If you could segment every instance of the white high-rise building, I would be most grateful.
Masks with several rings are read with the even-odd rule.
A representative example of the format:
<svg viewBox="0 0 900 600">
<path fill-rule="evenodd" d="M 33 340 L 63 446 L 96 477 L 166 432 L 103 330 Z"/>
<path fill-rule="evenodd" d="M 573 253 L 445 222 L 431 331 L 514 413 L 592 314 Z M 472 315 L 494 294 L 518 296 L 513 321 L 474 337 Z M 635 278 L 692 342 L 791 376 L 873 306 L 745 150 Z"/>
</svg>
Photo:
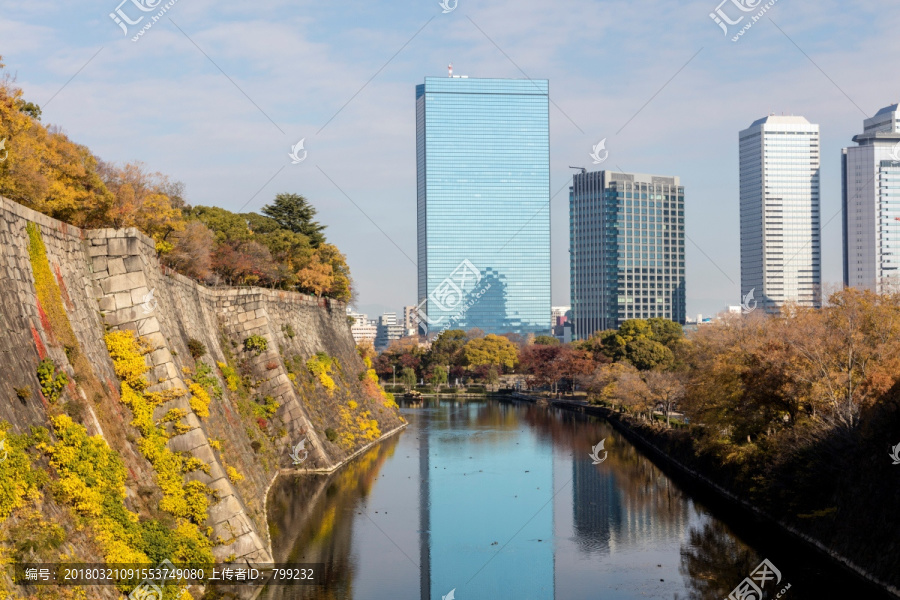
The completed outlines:
<svg viewBox="0 0 900 600">
<path fill-rule="evenodd" d="M 819 126 L 800 116 L 780 116 L 770 115 L 756 121 L 740 133 L 740 222 L 741 244 L 741 285 L 742 305 L 751 309 L 758 307 L 769 313 L 778 313 L 782 305 L 789 302 L 804 306 L 821 307 L 821 269 L 819 180 L 820 158 Z"/>
<path fill-rule="evenodd" d="M 369 320 L 367 314 L 358 313 L 353 311 L 348 306 L 347 311 L 348 317 L 352 317 L 351 331 L 354 341 L 358 344 L 364 341 L 368 341 L 374 343 L 377 332 L 377 327 L 373 322 Z"/>
<path fill-rule="evenodd" d="M 880 110 L 874 117 L 864 120 L 864 132 L 852 139 L 858 145 L 842 149 L 842 180 L 844 263 L 844 283 L 848 286 L 872 290 L 878 293 L 897 289 L 900 263 L 900 115 L 897 103 Z"/>
</svg>

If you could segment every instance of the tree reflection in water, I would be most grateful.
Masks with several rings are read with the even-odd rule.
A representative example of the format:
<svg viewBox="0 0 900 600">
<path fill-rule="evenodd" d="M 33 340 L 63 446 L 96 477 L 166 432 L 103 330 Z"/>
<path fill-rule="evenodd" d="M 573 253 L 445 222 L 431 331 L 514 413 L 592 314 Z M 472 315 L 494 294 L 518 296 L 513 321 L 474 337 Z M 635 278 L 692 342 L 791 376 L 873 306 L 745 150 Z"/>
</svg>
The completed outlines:
<svg viewBox="0 0 900 600">
<path fill-rule="evenodd" d="M 714 520 L 707 520 L 700 528 L 694 527 L 690 530 L 688 543 L 682 546 L 680 571 L 690 589 L 689 600 L 722 600 L 746 577 L 754 570 L 760 561 L 757 553 L 739 541 L 733 533 L 721 522 Z"/>
<path fill-rule="evenodd" d="M 258 600 L 331 600 L 354 597 L 353 584 L 356 567 L 351 557 L 351 535 L 359 503 L 367 497 L 384 463 L 394 454 L 400 436 L 394 436 L 379 444 L 334 473 L 326 475 L 308 475 L 278 478 L 269 493 L 267 504 L 269 527 L 275 563 L 324 563 L 329 567 L 325 585 L 309 586 L 268 586 Z"/>
</svg>

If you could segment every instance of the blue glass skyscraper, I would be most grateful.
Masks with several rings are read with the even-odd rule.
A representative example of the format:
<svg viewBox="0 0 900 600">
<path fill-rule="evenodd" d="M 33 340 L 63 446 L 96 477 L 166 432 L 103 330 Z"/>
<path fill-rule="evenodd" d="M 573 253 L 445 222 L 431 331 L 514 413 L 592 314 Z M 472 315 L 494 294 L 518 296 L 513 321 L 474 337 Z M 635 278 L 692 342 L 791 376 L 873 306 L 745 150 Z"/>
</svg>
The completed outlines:
<svg viewBox="0 0 900 600">
<path fill-rule="evenodd" d="M 476 79 L 455 76 L 446 78 L 427 77 L 424 84 L 416 86 L 417 147 L 418 287 L 420 323 L 431 333 L 446 329 L 480 328 L 487 333 L 541 333 L 549 331 L 551 295 L 550 260 L 548 80 Z"/>
</svg>

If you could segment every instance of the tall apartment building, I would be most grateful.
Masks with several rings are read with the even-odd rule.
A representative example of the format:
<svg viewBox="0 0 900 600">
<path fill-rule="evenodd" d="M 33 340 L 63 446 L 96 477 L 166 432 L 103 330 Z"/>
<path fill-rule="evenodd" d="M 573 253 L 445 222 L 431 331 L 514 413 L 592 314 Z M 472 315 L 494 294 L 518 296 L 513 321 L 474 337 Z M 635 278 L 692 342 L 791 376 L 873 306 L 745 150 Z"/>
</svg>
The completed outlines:
<svg viewBox="0 0 900 600">
<path fill-rule="evenodd" d="M 897 290 L 900 264 L 900 112 L 896 103 L 879 110 L 874 117 L 864 120 L 864 133 L 852 137 L 857 146 L 842 149 L 843 259 L 844 285 L 871 290 L 878 293 Z"/>
<path fill-rule="evenodd" d="M 488 333 L 548 333 L 550 328 L 550 291 L 549 86 L 547 80 L 479 79 L 455 76 L 447 78 L 428 77 L 416 89 L 418 261 L 418 307 L 429 330 L 479 328 Z"/>
<path fill-rule="evenodd" d="M 662 317 L 684 324 L 686 313 L 685 289 L 684 190 L 678 177 L 606 171 L 576 173 L 570 191 L 570 283 L 575 339 L 585 339 L 597 331 L 615 328 L 626 319 Z"/>
<path fill-rule="evenodd" d="M 758 307 L 771 314 L 777 314 L 784 303 L 791 302 L 804 306 L 821 307 L 821 264 L 819 178 L 820 157 L 819 126 L 800 116 L 771 116 L 757 120 L 739 134 L 740 176 L 741 293 L 744 307 Z"/>
</svg>

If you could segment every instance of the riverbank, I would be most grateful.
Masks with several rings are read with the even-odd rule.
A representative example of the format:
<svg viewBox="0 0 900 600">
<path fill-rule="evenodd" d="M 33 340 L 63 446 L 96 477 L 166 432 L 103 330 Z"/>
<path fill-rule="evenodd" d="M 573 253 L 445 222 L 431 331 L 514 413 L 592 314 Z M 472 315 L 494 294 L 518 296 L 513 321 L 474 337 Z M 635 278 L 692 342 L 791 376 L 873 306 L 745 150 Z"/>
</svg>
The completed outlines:
<svg viewBox="0 0 900 600">
<path fill-rule="evenodd" d="M 689 466 L 683 457 L 692 450 L 673 435 L 672 430 L 663 429 L 639 422 L 624 414 L 608 408 L 574 400 L 552 399 L 548 400 L 519 393 L 502 397 L 510 400 L 540 404 L 544 402 L 563 409 L 603 418 L 631 442 L 644 450 L 662 468 L 666 467 L 682 475 L 742 514 L 776 529 L 809 548 L 855 577 L 875 586 L 896 598 L 900 598 L 900 589 L 844 555 L 831 549 L 824 543 L 782 519 L 778 518 L 749 502 L 700 471 L 697 464 Z"/>
</svg>

